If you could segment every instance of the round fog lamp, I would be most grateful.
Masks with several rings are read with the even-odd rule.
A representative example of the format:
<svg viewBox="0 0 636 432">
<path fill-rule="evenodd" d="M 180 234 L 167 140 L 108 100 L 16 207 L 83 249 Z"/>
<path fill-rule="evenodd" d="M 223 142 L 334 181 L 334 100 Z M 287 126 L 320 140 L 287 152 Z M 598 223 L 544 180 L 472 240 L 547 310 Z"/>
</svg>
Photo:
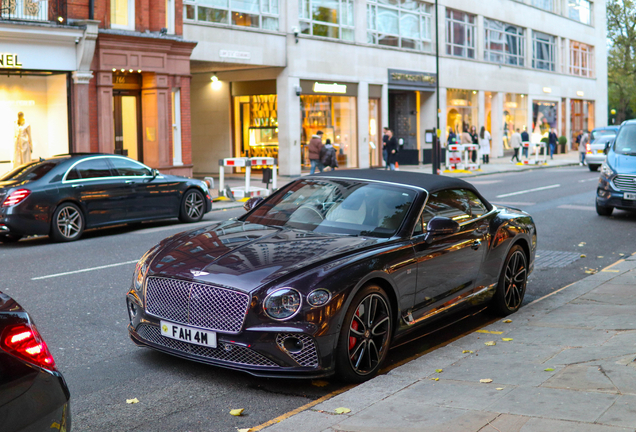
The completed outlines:
<svg viewBox="0 0 636 432">
<path fill-rule="evenodd" d="M 300 309 L 301 303 L 301 296 L 297 290 L 289 288 L 283 288 L 269 294 L 264 301 L 263 308 L 266 314 L 270 317 L 276 320 L 283 320 L 292 317 Z"/>
<path fill-rule="evenodd" d="M 330 300 L 331 296 L 330 292 L 325 289 L 316 289 L 310 293 L 307 297 L 307 302 L 313 306 L 321 306 L 325 304 Z"/>
</svg>

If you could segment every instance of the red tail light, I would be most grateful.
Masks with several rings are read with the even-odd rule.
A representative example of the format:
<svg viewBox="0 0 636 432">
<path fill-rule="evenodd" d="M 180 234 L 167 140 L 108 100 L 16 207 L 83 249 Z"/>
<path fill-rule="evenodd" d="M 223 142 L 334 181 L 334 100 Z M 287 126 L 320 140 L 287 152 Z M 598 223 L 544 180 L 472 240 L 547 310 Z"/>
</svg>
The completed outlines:
<svg viewBox="0 0 636 432">
<path fill-rule="evenodd" d="M 17 205 L 30 195 L 31 191 L 27 189 L 20 189 L 15 191 L 8 196 L 4 201 L 2 205 L 3 207 L 7 207 Z"/>
<path fill-rule="evenodd" d="M 2 334 L 0 341 L 0 348 L 12 355 L 38 367 L 52 371 L 57 371 L 55 362 L 46 344 L 34 325 L 24 324 L 6 328 Z"/>
<path fill-rule="evenodd" d="M 586 153 L 590 154 L 592 153 L 591 149 L 591 145 L 589 143 L 587 144 L 586 145 Z"/>
</svg>

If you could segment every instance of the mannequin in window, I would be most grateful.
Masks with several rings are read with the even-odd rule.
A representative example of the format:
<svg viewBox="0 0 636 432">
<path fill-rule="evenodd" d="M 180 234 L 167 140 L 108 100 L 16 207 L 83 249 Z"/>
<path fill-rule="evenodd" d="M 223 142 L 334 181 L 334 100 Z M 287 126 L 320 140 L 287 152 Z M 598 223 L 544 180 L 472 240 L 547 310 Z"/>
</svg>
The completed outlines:
<svg viewBox="0 0 636 432">
<path fill-rule="evenodd" d="M 23 112 L 18 112 L 18 118 L 15 124 L 15 145 L 13 166 L 16 167 L 31 162 L 32 144 L 30 125 L 25 121 Z"/>
</svg>

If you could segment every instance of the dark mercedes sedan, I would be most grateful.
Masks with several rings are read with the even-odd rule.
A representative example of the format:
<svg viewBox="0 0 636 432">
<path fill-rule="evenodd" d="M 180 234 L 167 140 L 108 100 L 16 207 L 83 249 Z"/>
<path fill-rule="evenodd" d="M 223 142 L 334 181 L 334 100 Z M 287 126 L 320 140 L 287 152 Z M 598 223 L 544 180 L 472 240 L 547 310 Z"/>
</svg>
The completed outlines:
<svg viewBox="0 0 636 432">
<path fill-rule="evenodd" d="M 15 169 L 0 178 L 0 242 L 14 242 L 27 235 L 48 235 L 56 241 L 73 241 L 79 239 L 85 229 L 157 219 L 177 217 L 184 222 L 199 222 L 205 213 L 210 211 L 212 206 L 207 185 L 202 181 L 176 176 L 162 174 L 132 159 L 123 156 L 100 154 L 76 154 L 59 156 L 26 164 Z"/>
<path fill-rule="evenodd" d="M 70 432 L 71 428 L 70 393 L 62 374 L 58 371 L 54 360 L 48 348 L 29 315 L 14 299 L 0 292 L 0 429 L 4 432 L 41 432 L 54 430 Z"/>
<path fill-rule="evenodd" d="M 381 170 L 336 171 L 295 180 L 261 202 L 248 201 L 249 211 L 241 218 L 178 234 L 153 247 L 139 260 L 127 298 L 130 336 L 135 343 L 180 357 L 264 376 L 315 377 L 336 373 L 346 381 L 361 382 L 379 371 L 393 340 L 428 322 L 451 319 L 448 314 L 470 306 L 487 303 L 502 315 L 513 313 L 521 306 L 536 252 L 536 229 L 532 217 L 523 211 L 490 205 L 469 182 L 447 177 Z"/>
</svg>

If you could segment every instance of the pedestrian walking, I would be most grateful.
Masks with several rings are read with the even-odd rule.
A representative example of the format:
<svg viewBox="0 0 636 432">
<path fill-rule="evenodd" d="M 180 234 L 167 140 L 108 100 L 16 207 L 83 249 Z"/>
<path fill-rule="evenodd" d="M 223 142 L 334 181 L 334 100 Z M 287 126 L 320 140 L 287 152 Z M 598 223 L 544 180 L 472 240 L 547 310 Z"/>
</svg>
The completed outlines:
<svg viewBox="0 0 636 432">
<path fill-rule="evenodd" d="M 588 131 L 581 131 L 582 133 L 579 143 L 578 150 L 580 154 L 580 166 L 587 165 L 587 164 L 585 160 L 585 156 L 587 151 L 587 145 L 589 141 L 589 138 Z"/>
<path fill-rule="evenodd" d="M 479 136 L 478 134 L 475 126 L 472 126 L 470 130 L 470 134 L 472 139 L 472 144 L 479 145 Z M 473 163 L 477 163 L 478 154 L 478 150 L 476 150 L 471 152 L 471 158 Z"/>
<path fill-rule="evenodd" d="M 558 139 L 555 128 L 554 128 L 549 131 L 548 141 L 550 154 L 550 158 L 553 159 L 553 156 L 556 150 L 556 146 L 558 141 Z"/>
<path fill-rule="evenodd" d="M 331 143 L 331 139 L 327 139 L 324 146 L 321 150 L 320 157 L 320 161 L 324 167 L 330 167 L 333 171 L 338 167 L 336 150 Z"/>
<path fill-rule="evenodd" d="M 310 140 L 308 147 L 310 163 L 311 164 L 310 175 L 313 175 L 317 167 L 321 173 L 324 168 L 320 160 L 320 153 L 323 147 L 322 140 L 323 131 L 318 131 Z"/>
<path fill-rule="evenodd" d="M 452 127 L 449 126 L 448 130 L 449 130 L 447 141 L 448 144 L 455 144 L 457 141 L 457 136 L 454 132 L 452 128 Z"/>
<path fill-rule="evenodd" d="M 479 149 L 484 164 L 489 164 L 489 158 L 491 147 L 491 137 L 490 133 L 486 130 L 484 126 L 482 126 L 480 131 L 479 138 Z"/>
<path fill-rule="evenodd" d="M 519 150 L 521 147 L 522 140 L 520 132 L 521 131 L 517 128 L 515 132 L 512 135 L 510 139 L 510 143 L 514 153 L 511 159 L 511 163 L 512 162 L 516 159 L 519 164 L 521 162 L 519 158 Z"/>
<path fill-rule="evenodd" d="M 522 152 L 523 156 L 527 159 L 529 156 L 529 149 L 530 139 L 529 135 L 525 126 L 524 126 L 523 130 L 521 133 L 521 138 L 523 149 L 522 147 Z"/>
<path fill-rule="evenodd" d="M 385 163 L 385 170 L 389 169 L 388 159 L 387 144 L 389 139 L 387 134 L 388 128 L 389 127 L 383 127 L 383 131 L 382 144 L 383 142 L 382 151 L 383 159 Z"/>
<path fill-rule="evenodd" d="M 389 169 L 393 171 L 396 170 L 397 155 L 399 148 L 398 142 L 391 129 L 387 129 L 387 134 L 388 138 L 387 147 L 388 158 L 387 162 L 389 166 Z"/>
</svg>

